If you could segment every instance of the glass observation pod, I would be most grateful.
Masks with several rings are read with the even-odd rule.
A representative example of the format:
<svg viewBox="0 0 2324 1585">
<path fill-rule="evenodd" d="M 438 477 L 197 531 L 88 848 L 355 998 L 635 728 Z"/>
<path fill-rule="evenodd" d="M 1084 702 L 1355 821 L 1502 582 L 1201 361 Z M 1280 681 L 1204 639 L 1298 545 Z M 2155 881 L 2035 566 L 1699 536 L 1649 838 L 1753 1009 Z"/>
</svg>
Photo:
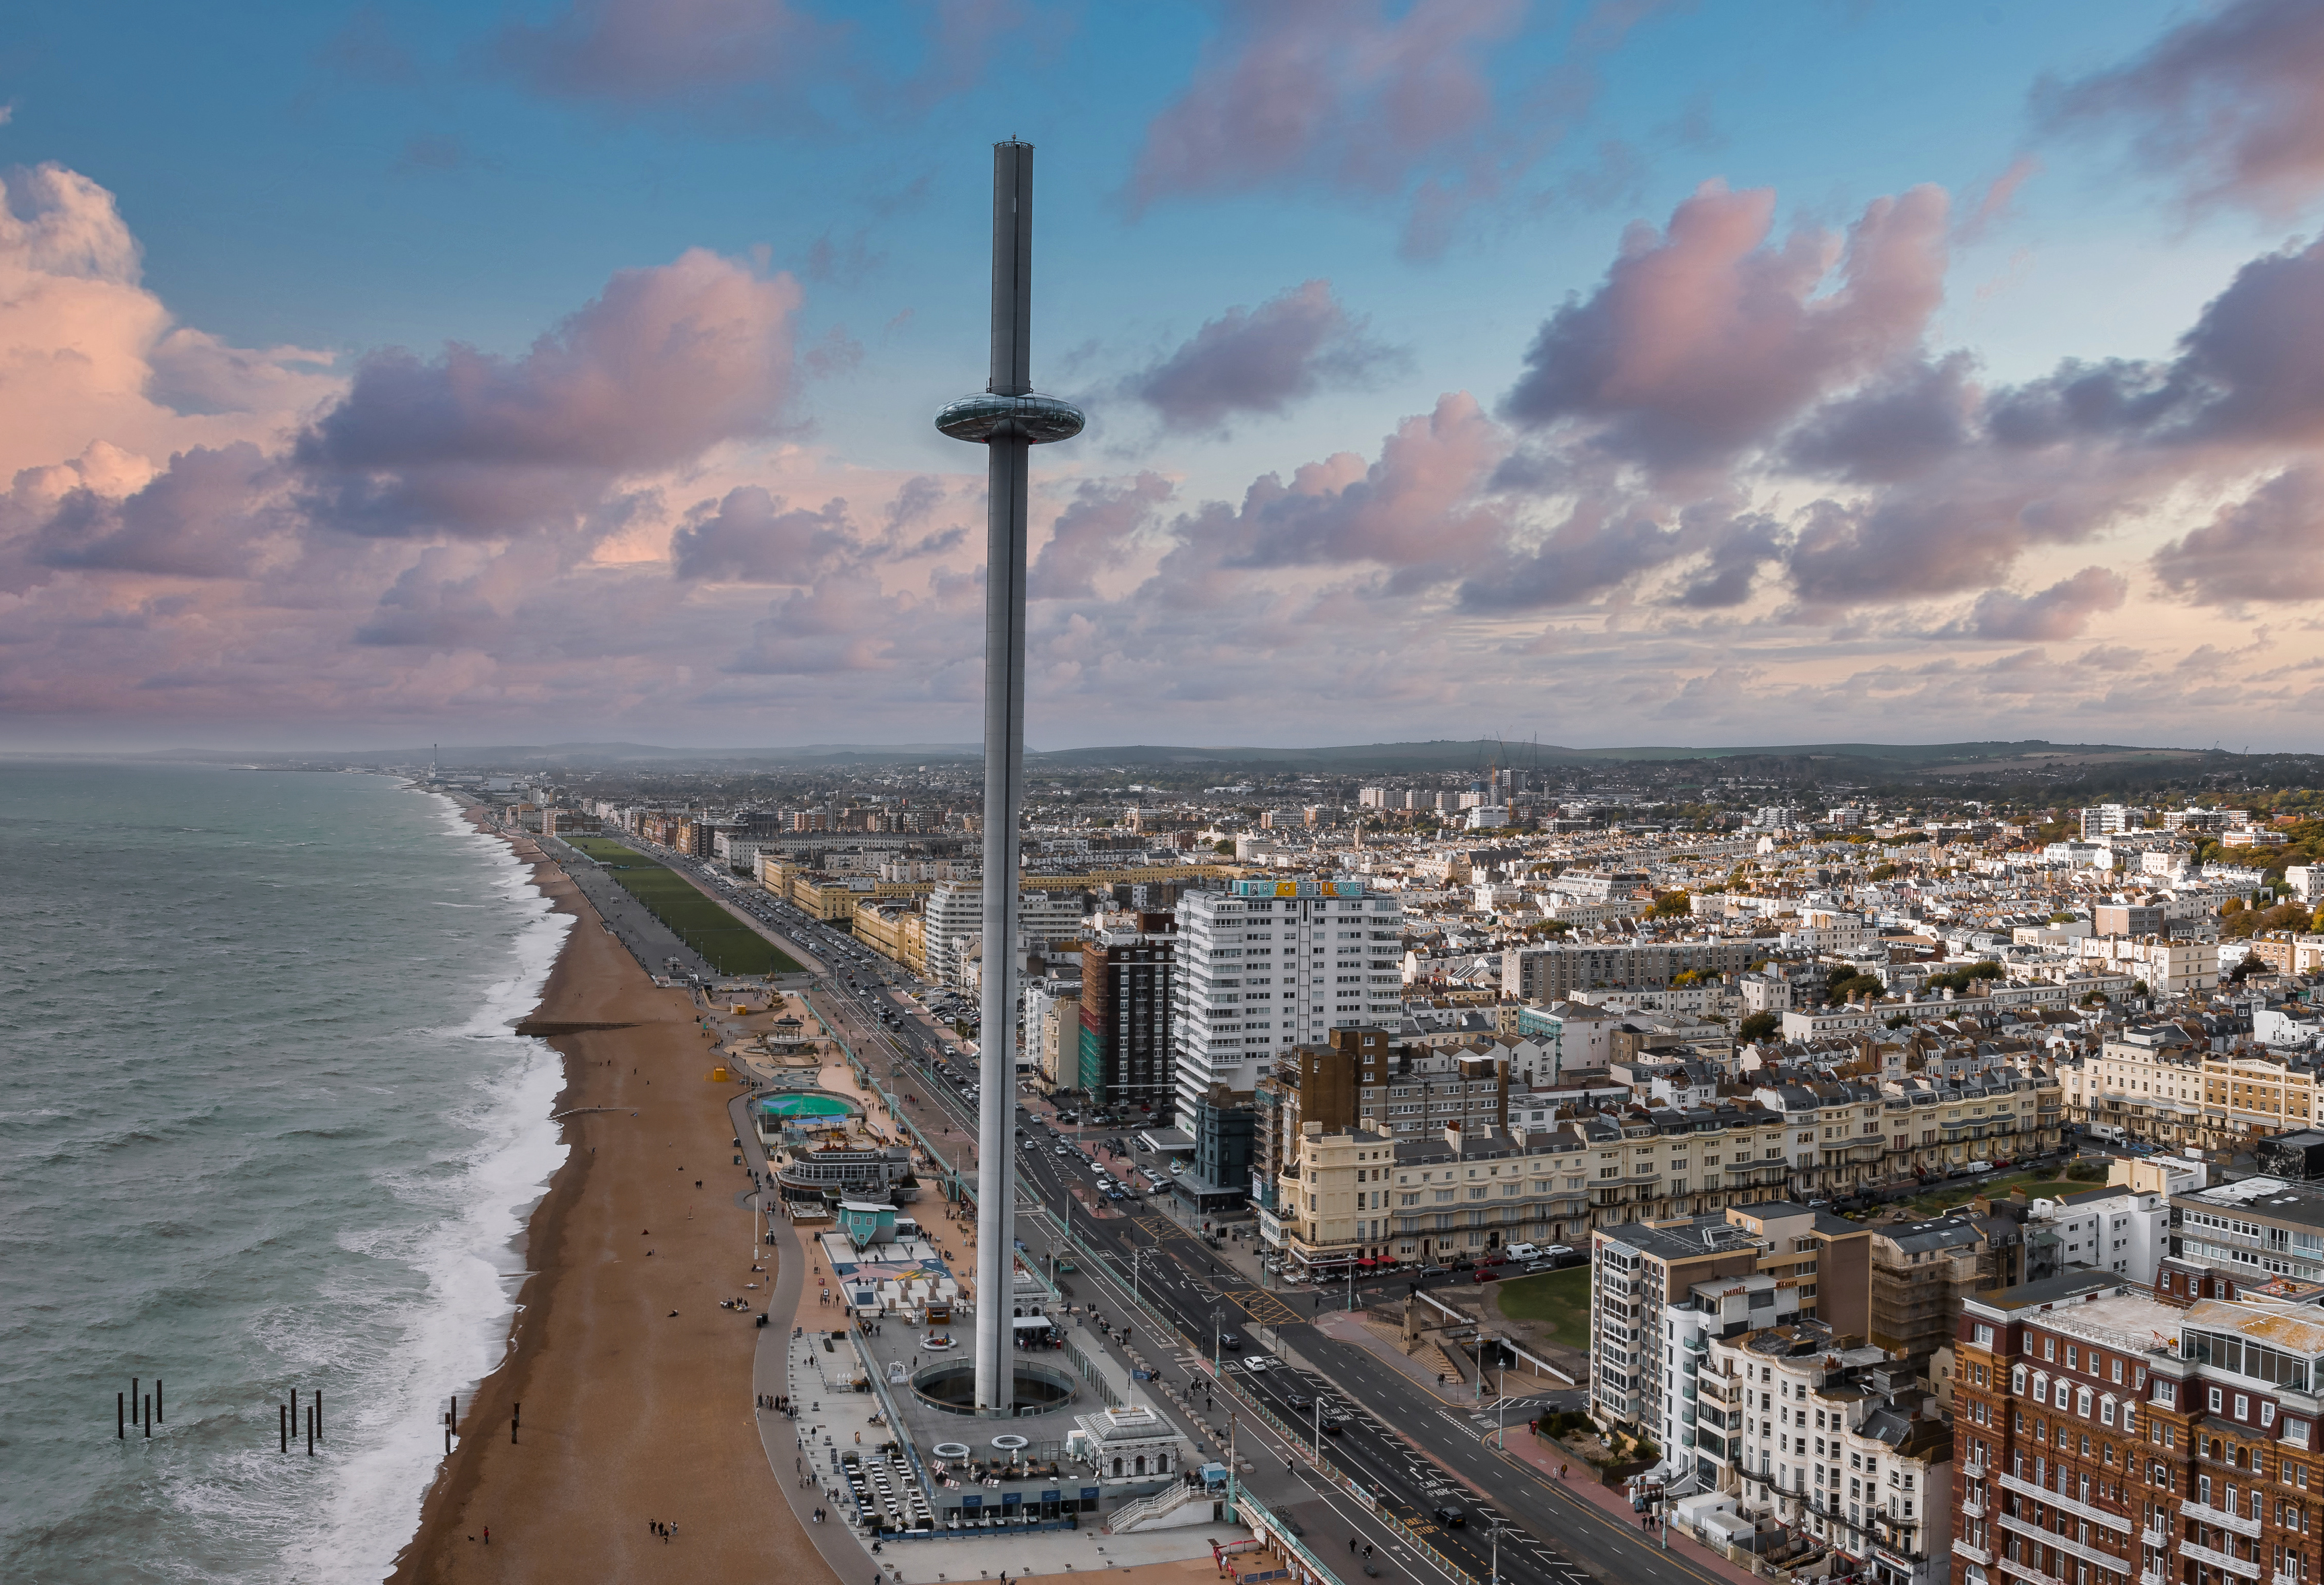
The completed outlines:
<svg viewBox="0 0 2324 1585">
<path fill-rule="evenodd" d="M 1086 419 L 1079 409 L 1061 399 L 1037 393 L 1012 395 L 986 392 L 964 397 L 944 405 L 936 418 L 936 428 L 949 438 L 973 443 L 1019 439 L 1034 445 L 1068 440 L 1081 433 Z"/>
</svg>

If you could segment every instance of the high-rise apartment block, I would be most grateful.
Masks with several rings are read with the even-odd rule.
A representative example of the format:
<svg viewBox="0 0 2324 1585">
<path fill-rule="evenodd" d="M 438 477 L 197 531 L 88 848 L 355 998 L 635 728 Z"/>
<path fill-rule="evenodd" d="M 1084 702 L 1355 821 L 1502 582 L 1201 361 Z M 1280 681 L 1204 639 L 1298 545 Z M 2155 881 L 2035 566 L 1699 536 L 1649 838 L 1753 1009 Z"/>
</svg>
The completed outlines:
<svg viewBox="0 0 2324 1585">
<path fill-rule="evenodd" d="M 1239 1095 L 1250 1092 L 1265 1064 L 1299 1042 L 1323 1042 L 1333 1028 L 1360 1025 L 1389 1026 L 1402 1015 L 1401 906 L 1394 893 L 1373 892 L 1362 880 L 1233 880 L 1225 890 L 1190 893 L 1179 901 L 1172 1039 L 1178 1116 L 1192 1116 L 1194 1103 L 1220 1083 Z"/>
<path fill-rule="evenodd" d="M 1078 1087 L 1097 1102 L 1111 1108 L 1143 1108 L 1167 1118 L 1174 1112 L 1170 1040 L 1175 972 L 1175 941 L 1167 930 L 1110 929 L 1084 938 L 1082 946 L 1082 989 L 1078 1038 Z M 1177 1115 L 1192 1116 L 1190 1107 Z"/>
</svg>

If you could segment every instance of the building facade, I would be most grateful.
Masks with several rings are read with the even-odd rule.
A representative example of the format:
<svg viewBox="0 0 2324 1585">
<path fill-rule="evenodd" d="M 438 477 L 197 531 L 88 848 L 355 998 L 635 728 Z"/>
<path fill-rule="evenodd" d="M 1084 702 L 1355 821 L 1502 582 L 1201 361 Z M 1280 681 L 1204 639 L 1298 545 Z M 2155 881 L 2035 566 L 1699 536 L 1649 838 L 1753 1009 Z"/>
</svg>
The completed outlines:
<svg viewBox="0 0 2324 1585">
<path fill-rule="evenodd" d="M 1392 1027 L 1401 1010 L 1401 905 L 1394 893 L 1374 892 L 1361 880 L 1232 880 L 1225 890 L 1187 893 L 1177 908 L 1177 972 L 1173 984 L 1173 1083 L 1183 1116 L 1216 1083 L 1239 1095 L 1250 1093 L 1265 1064 L 1296 1043 L 1323 1041 L 1333 1028 L 1355 1026 Z"/>
<path fill-rule="evenodd" d="M 1162 1118 L 1191 1115 L 1191 1110 L 1178 1108 L 1173 1075 L 1170 1033 L 1174 1002 L 1175 942 L 1168 933 L 1117 929 L 1085 937 L 1082 945 L 1082 995 L 1076 1032 L 1074 1086 L 1111 1110 L 1142 1109 Z"/>
</svg>

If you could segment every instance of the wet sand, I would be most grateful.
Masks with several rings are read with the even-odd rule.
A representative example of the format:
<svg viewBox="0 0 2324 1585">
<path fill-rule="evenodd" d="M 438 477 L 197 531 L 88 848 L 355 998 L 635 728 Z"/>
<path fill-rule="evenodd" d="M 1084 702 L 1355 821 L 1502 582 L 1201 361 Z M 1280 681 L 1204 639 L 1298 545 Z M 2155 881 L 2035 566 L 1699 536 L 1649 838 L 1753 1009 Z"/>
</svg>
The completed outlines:
<svg viewBox="0 0 2324 1585">
<path fill-rule="evenodd" d="M 389 1577 L 395 1581 L 530 1581 L 771 1574 L 791 1585 L 834 1582 L 769 1467 L 752 1408 L 752 1364 L 759 1332 L 748 1316 L 718 1308 L 720 1298 L 770 1295 L 776 1261 L 752 1274 L 753 1214 L 735 1201 L 749 1181 L 732 1162 L 731 1084 L 706 1081 L 714 1064 L 687 992 L 657 989 L 555 864 L 538 862 L 534 877 L 557 908 L 578 917 L 527 1027 L 549 1036 L 566 1061 L 567 1087 L 555 1108 L 612 1107 L 564 1120 L 571 1154 L 529 1223 L 525 1282 L 507 1359 L 461 1407 L 461 1439 L 423 1504 L 420 1528 Z M 650 1521 L 675 1522 L 674 1543 L 650 1534 Z M 521 1427 L 512 1445 L 511 1417 L 521 1405 Z"/>
</svg>

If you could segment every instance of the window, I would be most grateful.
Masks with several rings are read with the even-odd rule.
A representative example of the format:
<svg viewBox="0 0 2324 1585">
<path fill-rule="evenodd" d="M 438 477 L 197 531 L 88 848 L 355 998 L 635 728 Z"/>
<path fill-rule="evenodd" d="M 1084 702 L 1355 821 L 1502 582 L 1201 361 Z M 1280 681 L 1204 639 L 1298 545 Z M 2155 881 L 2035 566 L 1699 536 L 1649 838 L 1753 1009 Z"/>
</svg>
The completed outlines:
<svg viewBox="0 0 2324 1585">
<path fill-rule="evenodd" d="M 1978 1347 L 1989 1349 L 1995 1344 L 1995 1330 L 1989 1323 L 1975 1323 L 1973 1331 L 1973 1340 Z"/>
<path fill-rule="evenodd" d="M 2010 1390 L 2015 1395 L 2022 1396 L 2026 1392 L 2027 1374 L 2026 1367 L 2021 1363 L 2013 1367 L 2011 1371 Z"/>
<path fill-rule="evenodd" d="M 2043 1340 L 2043 1356 L 2045 1360 L 2055 1361 L 2057 1345 L 2055 1337 L 2046 1337 Z"/>
<path fill-rule="evenodd" d="M 2157 1380 L 2153 1387 L 2153 1401 L 2159 1407 L 2176 1407 L 2176 1383 L 2166 1380 Z"/>
<path fill-rule="evenodd" d="M 2224 1407 L 2224 1392 L 2219 1387 L 2210 1387 L 2209 1390 L 2209 1410 L 2215 1414 L 2222 1412 Z"/>
</svg>

